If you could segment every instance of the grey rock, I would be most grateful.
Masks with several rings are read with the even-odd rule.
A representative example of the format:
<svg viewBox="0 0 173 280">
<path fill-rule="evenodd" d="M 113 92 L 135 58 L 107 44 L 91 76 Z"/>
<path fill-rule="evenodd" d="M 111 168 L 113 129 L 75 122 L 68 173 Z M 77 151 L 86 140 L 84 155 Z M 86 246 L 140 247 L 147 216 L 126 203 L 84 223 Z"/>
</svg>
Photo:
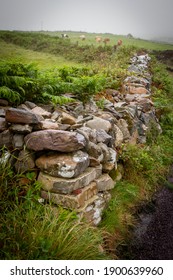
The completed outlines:
<svg viewBox="0 0 173 280">
<path fill-rule="evenodd" d="M 33 132 L 29 134 L 24 138 L 27 148 L 35 151 L 50 150 L 58 151 L 63 152 L 72 152 L 84 148 L 86 144 L 86 141 L 83 135 L 80 134 L 75 132 L 71 132 L 59 130 L 41 130 L 43 131 L 39 131 Z"/>
<path fill-rule="evenodd" d="M 48 175 L 42 172 L 39 173 L 38 181 L 42 184 L 43 189 L 50 192 L 55 193 L 69 194 L 76 190 L 84 187 L 88 185 L 97 178 L 101 175 L 102 171 L 102 167 L 100 166 L 93 168 L 92 167 L 88 167 L 82 174 L 75 178 L 69 179 L 59 178 Z"/>
</svg>

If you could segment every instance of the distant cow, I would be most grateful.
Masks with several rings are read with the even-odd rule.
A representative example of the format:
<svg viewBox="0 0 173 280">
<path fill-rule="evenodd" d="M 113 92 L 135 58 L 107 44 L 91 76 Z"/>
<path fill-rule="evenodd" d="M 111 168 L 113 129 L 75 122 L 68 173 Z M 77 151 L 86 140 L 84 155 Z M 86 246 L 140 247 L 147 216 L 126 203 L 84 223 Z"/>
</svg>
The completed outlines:
<svg viewBox="0 0 173 280">
<path fill-rule="evenodd" d="M 80 39 L 83 40 L 87 39 L 86 38 L 86 36 L 84 35 L 80 35 Z"/>
<path fill-rule="evenodd" d="M 64 38 L 69 38 L 69 36 L 68 35 L 63 33 L 62 35 L 61 33 L 61 37 Z"/>
<path fill-rule="evenodd" d="M 100 43 L 102 40 L 102 38 L 98 36 L 96 36 L 95 39 L 97 43 Z"/>
<path fill-rule="evenodd" d="M 122 44 L 122 40 L 120 39 L 119 41 L 118 39 L 117 46 L 121 46 Z"/>
<path fill-rule="evenodd" d="M 110 42 L 110 38 L 104 38 L 103 43 L 104 41 L 105 45 L 109 42 Z"/>
</svg>

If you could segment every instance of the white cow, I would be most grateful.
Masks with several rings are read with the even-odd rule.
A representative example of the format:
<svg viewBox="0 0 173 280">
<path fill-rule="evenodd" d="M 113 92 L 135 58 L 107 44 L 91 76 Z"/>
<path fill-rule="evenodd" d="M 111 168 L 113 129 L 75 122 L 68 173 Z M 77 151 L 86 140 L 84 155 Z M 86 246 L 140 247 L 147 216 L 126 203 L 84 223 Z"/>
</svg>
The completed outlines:
<svg viewBox="0 0 173 280">
<path fill-rule="evenodd" d="M 83 40 L 87 39 L 86 38 L 86 36 L 84 35 L 80 35 L 80 39 Z"/>
<path fill-rule="evenodd" d="M 62 33 L 61 36 L 63 38 L 68 38 L 70 37 L 66 34 Z"/>
</svg>

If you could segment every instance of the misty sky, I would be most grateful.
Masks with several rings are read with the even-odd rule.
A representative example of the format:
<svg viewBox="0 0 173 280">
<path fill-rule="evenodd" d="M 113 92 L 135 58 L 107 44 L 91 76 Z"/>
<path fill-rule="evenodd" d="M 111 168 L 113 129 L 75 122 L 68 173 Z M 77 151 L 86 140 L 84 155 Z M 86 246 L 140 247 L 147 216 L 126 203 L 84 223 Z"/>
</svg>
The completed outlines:
<svg viewBox="0 0 173 280">
<path fill-rule="evenodd" d="M 24 30 L 28 31 L 33 30 L 41 30 L 60 31 L 64 30 L 93 32 L 98 33 L 109 33 L 126 35 L 130 32 L 133 36 L 147 39 L 159 37 L 173 37 L 173 0 L 0 0 L 0 30 Z"/>
</svg>

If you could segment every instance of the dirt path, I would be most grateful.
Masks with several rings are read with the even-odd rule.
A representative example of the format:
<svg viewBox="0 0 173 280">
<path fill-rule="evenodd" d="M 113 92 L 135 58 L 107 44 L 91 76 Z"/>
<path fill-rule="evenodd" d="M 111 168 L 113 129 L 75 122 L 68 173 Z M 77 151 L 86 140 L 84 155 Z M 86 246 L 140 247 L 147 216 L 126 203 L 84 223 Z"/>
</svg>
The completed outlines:
<svg viewBox="0 0 173 280">
<path fill-rule="evenodd" d="M 147 260 L 173 260 L 173 189 L 169 189 L 164 187 L 156 194 L 154 199 L 155 203 L 154 210 L 147 213 L 144 213 L 140 215 L 141 220 L 134 233 L 134 238 L 130 247 L 130 254 L 132 257 L 132 259 Z M 173 167 L 172 169 L 171 175 L 168 179 L 169 183 L 173 186 Z"/>
</svg>

